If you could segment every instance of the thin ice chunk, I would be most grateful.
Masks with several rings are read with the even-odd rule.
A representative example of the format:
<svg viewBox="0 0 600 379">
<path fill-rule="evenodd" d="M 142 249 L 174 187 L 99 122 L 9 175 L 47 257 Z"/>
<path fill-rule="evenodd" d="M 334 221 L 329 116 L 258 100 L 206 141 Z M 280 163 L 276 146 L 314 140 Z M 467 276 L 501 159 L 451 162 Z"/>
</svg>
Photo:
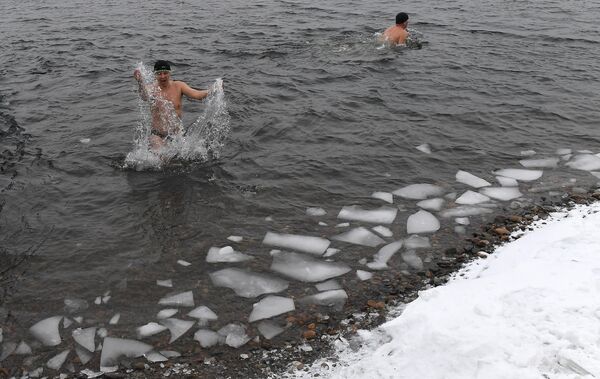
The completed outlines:
<svg viewBox="0 0 600 379">
<path fill-rule="evenodd" d="M 179 357 L 182 355 L 179 352 L 170 350 L 162 350 L 161 349 L 160 354 L 167 358 L 172 358 Z"/>
<path fill-rule="evenodd" d="M 172 287 L 173 287 L 172 281 L 171 279 L 168 279 L 164 280 L 157 280 L 156 282 L 158 286 L 167 287 L 171 288 Z"/>
<path fill-rule="evenodd" d="M 84 329 L 78 328 L 72 331 L 72 335 L 73 339 L 81 346 L 91 352 L 95 351 L 95 341 L 96 327 L 92 327 Z"/>
<path fill-rule="evenodd" d="M 481 190 L 485 195 L 498 200 L 506 201 L 521 197 L 523 195 L 517 187 L 488 187 L 490 188 L 485 188 Z"/>
<path fill-rule="evenodd" d="M 285 248 L 321 256 L 329 246 L 330 242 L 329 240 L 319 237 L 288 234 L 280 234 L 271 232 L 267 232 L 263 240 L 263 244 Z"/>
<path fill-rule="evenodd" d="M 496 176 L 496 178 L 500 185 L 504 187 L 514 187 L 518 186 L 518 182 L 516 179 L 512 178 L 505 177 L 501 176 Z"/>
<path fill-rule="evenodd" d="M 411 235 L 411 236 L 405 239 L 404 242 L 404 247 L 407 249 L 428 248 L 432 247 L 431 246 L 430 241 L 428 237 L 423 237 L 416 235 Z"/>
<path fill-rule="evenodd" d="M 377 199 L 384 201 L 391 204 L 393 203 L 393 194 L 388 192 L 375 192 L 371 194 L 371 197 Z"/>
<path fill-rule="evenodd" d="M 178 264 L 183 266 L 186 267 L 191 265 L 191 263 L 187 261 L 183 260 L 178 260 L 177 262 Z"/>
<path fill-rule="evenodd" d="M 470 221 L 468 217 L 458 217 L 460 218 L 455 218 L 455 222 L 460 225 L 469 225 L 470 223 Z"/>
<path fill-rule="evenodd" d="M 391 237 L 393 236 L 393 232 L 388 228 L 380 225 L 379 226 L 373 227 L 372 230 L 384 237 Z"/>
<path fill-rule="evenodd" d="M 442 198 L 434 198 L 430 199 L 424 200 L 417 202 L 419 203 L 415 204 L 421 208 L 432 211 L 438 211 L 442 208 L 444 203 L 444 199 Z"/>
<path fill-rule="evenodd" d="M 430 184 L 413 184 L 404 187 L 392 192 L 394 195 L 405 198 L 410 199 L 417 199 L 422 200 L 430 197 L 434 197 L 441 196 L 444 191 L 442 187 Z"/>
<path fill-rule="evenodd" d="M 120 319 L 120 313 L 116 313 L 109 321 L 110 326 L 111 325 L 117 325 Z"/>
<path fill-rule="evenodd" d="M 445 210 L 440 213 L 441 217 L 445 218 L 456 217 L 462 217 L 478 215 L 492 213 L 491 209 L 483 207 L 464 206 L 460 206 L 455 208 Z"/>
<path fill-rule="evenodd" d="M 315 207 L 310 207 L 306 209 L 306 214 L 309 216 L 322 216 L 327 214 L 327 213 L 323 208 Z"/>
<path fill-rule="evenodd" d="M 61 368 L 65 361 L 70 351 L 70 350 L 67 349 L 48 360 L 46 364 L 47 367 L 54 370 L 58 370 Z"/>
<path fill-rule="evenodd" d="M 367 263 L 367 267 L 376 270 L 382 270 L 388 268 L 387 263 L 392 256 L 401 248 L 403 244 L 402 240 L 396 241 L 382 247 L 373 257 L 373 262 Z"/>
<path fill-rule="evenodd" d="M 154 363 L 159 362 L 163 362 L 168 361 L 168 358 L 167 358 L 161 354 L 155 351 L 151 351 L 151 352 L 145 354 L 146 359 L 150 362 Z"/>
<path fill-rule="evenodd" d="M 220 329 L 217 333 L 220 335 L 225 337 L 225 344 L 235 348 L 239 348 L 250 340 L 246 333 L 245 327 L 241 325 L 232 323 L 227 325 Z"/>
<path fill-rule="evenodd" d="M 218 317 L 216 313 L 212 311 L 209 307 L 203 305 L 196 308 L 188 313 L 188 316 L 191 317 L 207 321 L 213 321 L 218 319 Z"/>
<path fill-rule="evenodd" d="M 194 321 L 176 319 L 175 318 L 171 318 L 165 319 L 159 322 L 169 329 L 171 336 L 169 343 L 172 343 L 188 331 L 195 323 Z"/>
<path fill-rule="evenodd" d="M 306 296 L 298 300 L 302 304 L 312 304 L 331 307 L 338 311 L 342 309 L 345 303 L 348 298 L 346 291 L 341 289 L 339 290 L 334 290 L 322 292 L 318 293 L 318 294 Z"/>
<path fill-rule="evenodd" d="M 159 304 L 169 306 L 194 307 L 194 300 L 192 290 L 164 297 L 159 300 Z"/>
<path fill-rule="evenodd" d="M 351 225 L 347 222 L 343 222 L 345 223 L 340 223 L 335 226 L 337 228 L 343 228 L 348 227 Z"/>
<path fill-rule="evenodd" d="M 284 331 L 284 329 L 272 321 L 268 320 L 264 320 L 257 324 L 257 328 L 262 335 L 267 339 L 271 339 Z"/>
<path fill-rule="evenodd" d="M 416 149 L 422 152 L 427 154 L 431 154 L 431 148 L 429 144 L 425 143 L 416 147 Z"/>
<path fill-rule="evenodd" d="M 597 155 L 587 154 L 581 154 L 573 157 L 566 165 L 572 168 L 582 170 L 589 171 L 593 171 L 600 170 L 600 159 Z"/>
<path fill-rule="evenodd" d="M 342 288 L 338 281 L 334 279 L 330 279 L 330 280 L 320 283 L 316 284 L 315 287 L 316 287 L 318 291 L 326 291 L 330 290 L 341 289 Z"/>
<path fill-rule="evenodd" d="M 138 338 L 143 338 L 151 336 L 162 332 L 168 329 L 166 327 L 155 322 L 151 322 L 147 324 L 136 328 L 136 333 Z"/>
<path fill-rule="evenodd" d="M 230 246 L 226 246 L 222 248 L 216 247 L 211 247 L 208 252 L 206 259 L 206 262 L 210 263 L 227 262 L 241 262 L 253 259 L 254 258 L 250 256 L 236 251 Z"/>
<path fill-rule="evenodd" d="M 440 229 L 440 224 L 437 218 L 433 215 L 426 211 L 422 210 L 408 217 L 407 224 L 407 234 L 431 233 L 436 231 Z"/>
<path fill-rule="evenodd" d="M 23 341 L 21 341 L 17 346 L 14 352 L 14 354 L 19 355 L 27 355 L 32 354 L 32 350 L 30 346 L 26 343 Z"/>
<path fill-rule="evenodd" d="M 490 200 L 490 198 L 489 197 L 479 193 L 469 190 L 463 194 L 454 201 L 458 204 L 467 205 L 472 205 L 486 202 Z"/>
<path fill-rule="evenodd" d="M 100 370 L 103 372 L 113 372 L 117 370 L 119 359 L 123 356 L 130 358 L 134 358 L 142 356 L 153 349 L 153 346 L 134 340 L 109 337 L 105 337 L 103 342 L 103 346 L 100 361 Z"/>
<path fill-rule="evenodd" d="M 295 310 L 294 302 L 293 299 L 279 296 L 274 296 L 270 295 L 262 299 L 253 305 L 253 309 L 249 317 L 249 322 L 252 322 L 273 317 L 285 313 Z"/>
<path fill-rule="evenodd" d="M 357 276 L 361 281 L 365 281 L 370 279 L 373 277 L 373 273 L 367 271 L 361 270 L 357 270 L 356 272 Z"/>
<path fill-rule="evenodd" d="M 157 319 L 164 319 L 169 318 L 178 313 L 178 309 L 171 308 L 167 308 L 162 310 L 157 313 Z"/>
<path fill-rule="evenodd" d="M 239 243 L 240 242 L 243 240 L 243 237 L 239 236 L 232 235 L 228 237 L 227 238 L 227 239 L 233 242 Z"/>
<path fill-rule="evenodd" d="M 559 155 L 563 155 L 570 154 L 572 153 L 572 149 L 568 148 L 560 148 L 556 150 L 556 154 Z"/>
<path fill-rule="evenodd" d="M 503 169 L 492 172 L 496 175 L 507 177 L 522 181 L 531 181 L 539 179 L 543 174 L 543 170 L 515 169 Z"/>
<path fill-rule="evenodd" d="M 340 249 L 334 248 L 328 248 L 323 256 L 324 257 L 330 257 L 340 252 Z"/>
<path fill-rule="evenodd" d="M 194 335 L 194 340 L 198 341 L 203 348 L 206 348 L 214 346 L 219 342 L 219 334 L 211 330 L 205 329 L 199 329 Z"/>
<path fill-rule="evenodd" d="M 75 347 L 75 351 L 82 365 L 84 365 L 88 363 L 93 357 L 93 353 L 84 348 L 80 346 L 76 345 Z"/>
<path fill-rule="evenodd" d="M 536 151 L 532 150 L 524 150 L 526 151 L 521 151 L 520 154 L 522 156 L 532 156 L 536 154 Z"/>
<path fill-rule="evenodd" d="M 465 184 L 475 188 L 479 188 L 487 186 L 491 186 L 491 183 L 470 173 L 460 170 L 455 175 L 457 181 Z"/>
<path fill-rule="evenodd" d="M 61 338 L 59 332 L 59 324 L 63 317 L 64 316 L 54 316 L 40 321 L 32 326 L 29 330 L 32 335 L 43 344 L 46 346 L 55 346 L 61 344 Z"/>
<path fill-rule="evenodd" d="M 530 168 L 552 168 L 557 167 L 559 160 L 559 158 L 545 158 L 541 159 L 532 159 L 520 160 L 519 162 L 523 167 Z"/>
<path fill-rule="evenodd" d="M 345 274 L 351 270 L 349 266 L 343 263 L 337 262 L 326 262 L 305 255 L 294 253 L 281 253 L 274 256 L 271 268 L 274 271 L 300 281 L 309 282 L 318 282 Z"/>
<path fill-rule="evenodd" d="M 405 263 L 410 267 L 417 270 L 422 270 L 423 268 L 423 262 L 421 258 L 417 256 L 415 252 L 413 251 L 407 251 L 403 253 L 402 252 L 401 256 Z"/>
<path fill-rule="evenodd" d="M 360 245 L 374 247 L 386 242 L 375 234 L 371 232 L 367 229 L 363 227 L 358 227 L 341 234 L 332 237 L 332 239 L 339 241 L 351 243 Z"/>
<path fill-rule="evenodd" d="M 354 205 L 352 206 L 344 206 L 340 211 L 337 218 L 346 220 L 373 223 L 391 224 L 394 220 L 399 209 L 385 206 L 372 210 L 366 210 Z"/>
<path fill-rule="evenodd" d="M 103 375 L 103 373 L 101 372 L 95 372 L 91 370 L 87 369 L 85 369 L 80 372 L 80 373 L 85 375 L 87 379 L 90 379 L 99 377 Z"/>
<path fill-rule="evenodd" d="M 214 285 L 218 287 L 224 287 L 233 289 L 238 296 L 250 298 L 256 297 L 262 294 L 269 293 L 274 293 L 282 291 L 288 288 L 288 282 L 284 280 L 267 275 L 255 273 L 235 268 L 228 268 L 211 273 L 210 277 Z"/>
</svg>

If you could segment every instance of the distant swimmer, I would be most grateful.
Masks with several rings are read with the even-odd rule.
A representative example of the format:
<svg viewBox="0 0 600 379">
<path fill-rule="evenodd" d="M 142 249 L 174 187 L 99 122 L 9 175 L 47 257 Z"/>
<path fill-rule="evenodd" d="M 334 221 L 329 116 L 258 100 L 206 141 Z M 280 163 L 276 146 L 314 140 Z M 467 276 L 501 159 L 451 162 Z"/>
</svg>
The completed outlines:
<svg viewBox="0 0 600 379">
<path fill-rule="evenodd" d="M 159 60 L 154 63 L 154 71 L 156 82 L 149 84 L 144 83 L 141 72 L 137 69 L 134 72 L 134 78 L 138 81 L 140 94 L 142 100 L 150 102 L 152 117 L 152 123 L 150 140 L 150 144 L 153 149 L 157 149 L 164 145 L 172 136 L 181 133 L 183 129 L 181 121 L 182 109 L 182 99 L 183 95 L 189 98 L 199 100 L 206 98 L 209 94 L 209 90 L 200 90 L 194 89 L 182 81 L 176 81 L 171 79 L 171 69 L 169 61 Z"/>
<path fill-rule="evenodd" d="M 385 30 L 382 36 L 382 42 L 388 43 L 392 45 L 405 44 L 409 34 L 407 30 L 409 16 L 405 13 L 401 12 L 396 15 L 396 24 L 390 27 Z"/>
</svg>

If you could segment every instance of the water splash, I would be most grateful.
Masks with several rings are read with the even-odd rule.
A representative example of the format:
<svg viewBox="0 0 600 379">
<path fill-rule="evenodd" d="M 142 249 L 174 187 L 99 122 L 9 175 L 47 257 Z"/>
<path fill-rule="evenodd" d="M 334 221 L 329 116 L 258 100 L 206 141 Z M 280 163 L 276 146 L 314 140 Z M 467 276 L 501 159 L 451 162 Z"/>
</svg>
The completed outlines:
<svg viewBox="0 0 600 379">
<path fill-rule="evenodd" d="M 140 62 L 136 67 L 140 74 L 142 86 L 146 87 L 147 97 L 140 92 L 138 103 L 140 118 L 135 128 L 133 150 L 125 157 L 124 168 L 132 168 L 139 171 L 149 169 L 159 169 L 169 165 L 173 160 L 182 161 L 198 161 L 203 162 L 213 159 L 218 159 L 230 132 L 230 119 L 225 98 L 222 79 L 216 79 L 209 89 L 209 95 L 204 101 L 206 106 L 204 112 L 188 128 L 184 128 L 171 102 L 163 98 L 152 70 Z M 163 139 L 165 143 L 160 146 L 152 146 L 152 125 L 153 121 L 162 125 Z"/>
</svg>

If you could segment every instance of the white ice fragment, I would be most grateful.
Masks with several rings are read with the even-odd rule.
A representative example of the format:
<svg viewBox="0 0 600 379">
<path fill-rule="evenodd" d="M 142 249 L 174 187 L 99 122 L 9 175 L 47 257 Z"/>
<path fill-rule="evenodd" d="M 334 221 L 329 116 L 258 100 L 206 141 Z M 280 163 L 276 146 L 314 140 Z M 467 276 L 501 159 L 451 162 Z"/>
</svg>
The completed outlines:
<svg viewBox="0 0 600 379">
<path fill-rule="evenodd" d="M 84 365 L 88 363 L 93 357 L 93 353 L 82 347 L 78 345 L 75 346 L 75 351 L 82 365 Z"/>
<path fill-rule="evenodd" d="M 170 318 L 159 321 L 161 323 L 169 329 L 171 336 L 169 343 L 172 343 L 188 331 L 195 323 L 194 321 L 176 319 L 174 318 Z"/>
<path fill-rule="evenodd" d="M 517 187 L 487 187 L 489 188 L 484 188 L 480 190 L 485 195 L 498 200 L 506 201 L 521 197 L 523 195 Z"/>
<path fill-rule="evenodd" d="M 332 237 L 332 239 L 339 241 L 351 243 L 360 245 L 374 247 L 386 242 L 375 234 L 371 232 L 367 229 L 363 227 L 359 227 L 349 230 L 349 231 Z"/>
<path fill-rule="evenodd" d="M 95 339 L 94 339 L 96 332 L 96 327 L 92 327 L 84 329 L 78 328 L 72 331 L 72 337 L 78 344 L 86 349 L 92 353 L 95 349 Z"/>
<path fill-rule="evenodd" d="M 102 298 L 102 302 L 103 304 L 107 304 L 111 297 L 112 296 L 103 296 Z"/>
<path fill-rule="evenodd" d="M 162 310 L 157 313 L 157 319 L 164 319 L 169 318 L 178 313 L 178 309 L 171 308 L 167 308 Z"/>
<path fill-rule="evenodd" d="M 162 350 L 161 349 L 160 354 L 167 358 L 172 358 L 179 357 L 182 355 L 179 352 L 170 350 Z"/>
<path fill-rule="evenodd" d="M 392 256 L 402 247 L 404 241 L 400 240 L 386 245 L 381 248 L 373 257 L 373 262 L 367 263 L 367 267 L 376 270 L 382 270 L 388 268 L 387 263 Z"/>
<path fill-rule="evenodd" d="M 80 141 L 80 143 L 85 144 L 87 144 L 91 142 L 91 139 L 89 138 L 82 138 L 78 141 Z"/>
<path fill-rule="evenodd" d="M 430 241 L 428 237 L 423 237 L 416 235 L 411 235 L 411 236 L 405 239 L 404 242 L 404 247 L 407 249 L 428 248 L 432 247 L 431 246 Z"/>
<path fill-rule="evenodd" d="M 195 318 L 207 321 L 213 321 L 218 319 L 218 317 L 216 313 L 212 311 L 209 307 L 202 305 L 187 313 L 189 317 Z"/>
<path fill-rule="evenodd" d="M 103 372 L 113 372 L 117 370 L 119 359 L 123 356 L 130 358 L 134 358 L 142 356 L 153 349 L 152 346 L 135 340 L 110 337 L 106 337 L 103 342 L 103 346 L 100 361 L 100 370 Z"/>
<path fill-rule="evenodd" d="M 491 209 L 483 207 L 463 206 L 458 207 L 444 210 L 445 211 L 440 212 L 440 216 L 444 218 L 473 216 L 478 215 L 492 213 Z"/>
<path fill-rule="evenodd" d="M 468 217 L 457 217 L 459 218 L 455 218 L 455 222 L 460 225 L 469 225 L 470 223 L 470 221 Z"/>
<path fill-rule="evenodd" d="M 168 361 L 168 358 L 167 358 L 161 354 L 155 351 L 150 351 L 152 352 L 147 353 L 144 355 L 148 361 L 154 363 L 159 362 L 163 362 Z"/>
<path fill-rule="evenodd" d="M 532 150 L 524 150 L 526 151 L 521 151 L 520 154 L 522 156 L 532 156 L 536 154 L 536 151 Z"/>
<path fill-rule="evenodd" d="M 55 346 L 61 344 L 61 338 L 59 332 L 59 324 L 63 316 L 54 316 L 40 321 L 32 326 L 29 330 L 32 335 L 43 344 L 46 346 Z"/>
<path fill-rule="evenodd" d="M 543 170 L 516 169 L 502 169 L 492 172 L 496 175 L 507 177 L 522 181 L 531 181 L 539 179 L 543 174 Z"/>
<path fill-rule="evenodd" d="M 162 332 L 168 329 L 166 327 L 155 322 L 151 322 L 149 323 L 144 325 L 136 328 L 136 333 L 138 338 L 145 338 Z"/>
<path fill-rule="evenodd" d="M 206 348 L 214 346 L 219 342 L 219 334 L 211 330 L 205 329 L 199 329 L 194 335 L 194 340 L 198 341 L 203 348 Z"/>
<path fill-rule="evenodd" d="M 95 372 L 91 370 L 87 369 L 85 369 L 80 372 L 80 373 L 86 375 L 84 376 L 88 379 L 96 378 L 101 376 L 104 374 L 101 372 Z"/>
<path fill-rule="evenodd" d="M 108 332 L 106 328 L 98 328 L 97 333 L 98 337 L 102 339 L 106 337 L 108 334 Z"/>
<path fill-rule="evenodd" d="M 444 192 L 442 187 L 430 184 L 413 184 L 404 187 L 392 192 L 394 195 L 405 198 L 410 199 L 425 199 L 431 197 L 441 196 Z"/>
<path fill-rule="evenodd" d="M 459 170 L 455 176 L 457 181 L 475 188 L 479 188 L 487 186 L 491 186 L 491 183 L 483 179 L 465 171 Z"/>
<path fill-rule="evenodd" d="M 256 297 L 262 294 L 269 293 L 274 293 L 282 291 L 288 288 L 288 282 L 284 280 L 267 275 L 247 271 L 235 268 L 227 268 L 211 273 L 210 277 L 214 285 L 218 287 L 224 287 L 233 289 L 238 296 L 250 298 Z"/>
<path fill-rule="evenodd" d="M 388 192 L 375 192 L 371 194 L 371 197 L 377 199 L 384 201 L 391 204 L 393 203 L 393 194 Z"/>
<path fill-rule="evenodd" d="M 416 213 L 409 216 L 407 220 L 407 234 L 431 233 L 437 231 L 440 227 L 440 223 L 436 217 L 432 214 L 423 210 L 421 210 Z"/>
<path fill-rule="evenodd" d="M 48 360 L 46 364 L 47 367 L 54 370 L 59 370 L 62 366 L 66 359 L 70 351 L 70 350 L 67 349 Z"/>
<path fill-rule="evenodd" d="M 271 216 L 267 216 L 266 218 L 265 216 L 265 221 L 270 222 L 271 222 L 275 219 Z"/>
<path fill-rule="evenodd" d="M 431 148 L 429 144 L 427 143 L 425 143 L 418 146 L 416 146 L 416 149 L 422 152 L 427 154 L 431 154 Z"/>
<path fill-rule="evenodd" d="M 350 223 L 346 222 L 342 223 L 340 223 L 335 226 L 337 228 L 342 228 L 349 227 L 350 225 Z"/>
<path fill-rule="evenodd" d="M 32 350 L 30 346 L 26 343 L 23 341 L 21 341 L 17 346 L 15 350 L 14 349 L 14 354 L 19 355 L 28 355 L 32 354 Z"/>
<path fill-rule="evenodd" d="M 532 159 L 520 160 L 519 162 L 523 167 L 530 168 L 552 168 L 557 167 L 559 160 L 559 158 L 545 158 L 541 159 Z"/>
<path fill-rule="evenodd" d="M 415 252 L 411 250 L 404 252 L 401 255 L 401 256 L 405 263 L 409 265 L 412 268 L 418 270 L 422 270 L 423 268 L 423 262 L 421 258 L 417 256 Z"/>
<path fill-rule="evenodd" d="M 324 257 L 330 257 L 340 252 L 340 249 L 334 248 L 328 248 L 323 256 Z"/>
<path fill-rule="evenodd" d="M 452 201 L 456 199 L 457 195 L 457 193 L 455 192 L 450 192 L 452 193 L 447 193 L 449 194 L 444 195 L 444 199 L 445 198 L 448 200 Z"/>
<path fill-rule="evenodd" d="M 75 316 L 77 317 L 73 317 L 73 320 L 77 322 L 79 324 L 81 324 L 83 321 L 83 317 L 79 316 Z"/>
<path fill-rule="evenodd" d="M 454 201 L 458 204 L 465 205 L 472 205 L 486 202 L 490 200 L 490 198 L 489 197 L 479 193 L 469 190 L 463 194 Z"/>
<path fill-rule="evenodd" d="M 316 287 L 318 291 L 327 291 L 331 290 L 340 289 L 342 288 L 338 281 L 334 279 L 331 279 L 324 282 L 316 284 L 315 287 Z"/>
<path fill-rule="evenodd" d="M 424 209 L 432 211 L 438 211 L 442 208 L 444 203 L 444 199 L 442 198 L 431 198 L 433 199 L 428 199 L 417 202 L 417 206 Z"/>
<path fill-rule="evenodd" d="M 565 155 L 570 154 L 572 153 L 572 149 L 566 148 L 560 148 L 556 150 L 556 154 L 559 155 Z"/>
<path fill-rule="evenodd" d="M 367 271 L 361 270 L 357 270 L 356 272 L 357 276 L 361 281 L 365 281 L 370 279 L 373 277 L 373 273 Z"/>
<path fill-rule="evenodd" d="M 94 303 L 94 304 L 99 305 L 102 303 L 102 297 L 99 296 L 95 298 Z"/>
<path fill-rule="evenodd" d="M 246 333 L 245 327 L 241 325 L 232 323 L 227 325 L 220 329 L 217 333 L 225 338 L 225 344 L 232 347 L 236 348 L 240 347 L 246 343 L 250 340 Z"/>
<path fill-rule="evenodd" d="M 588 154 L 581 154 L 573 157 L 566 165 L 572 168 L 582 170 L 589 171 L 593 171 L 600 170 L 600 157 L 596 155 Z"/>
<path fill-rule="evenodd" d="M 284 329 L 272 321 L 268 320 L 263 320 L 265 321 L 262 321 L 257 324 L 257 328 L 262 335 L 267 339 L 271 339 L 284 331 Z"/>
<path fill-rule="evenodd" d="M 226 246 L 222 248 L 216 247 L 211 247 L 209 250 L 206 258 L 206 262 L 210 263 L 227 262 L 241 262 L 253 259 L 253 257 L 236 251 L 230 246 Z"/>
<path fill-rule="evenodd" d="M 169 306 L 194 307 L 194 300 L 192 290 L 164 297 L 159 300 L 159 304 Z"/>
<path fill-rule="evenodd" d="M 361 207 L 353 205 L 354 206 L 344 206 L 340 211 L 336 218 L 353 221 L 358 221 L 370 223 L 374 223 L 391 224 L 394 220 L 399 209 L 384 206 L 377 209 L 369 210 L 362 209 Z"/>
<path fill-rule="evenodd" d="M 323 226 L 328 226 L 328 224 L 324 222 L 320 221 L 319 220 L 318 225 Z"/>
<path fill-rule="evenodd" d="M 285 313 L 295 310 L 294 302 L 293 299 L 279 296 L 269 295 L 253 305 L 253 309 L 249 317 L 249 322 L 252 322 L 273 317 Z"/>
<path fill-rule="evenodd" d="M 240 242 L 243 240 L 243 237 L 239 236 L 232 235 L 228 237 L 227 238 L 227 239 L 233 242 L 239 243 Z"/>
<path fill-rule="evenodd" d="M 178 260 L 177 262 L 178 264 L 183 266 L 186 267 L 191 265 L 191 263 L 184 260 Z"/>
<path fill-rule="evenodd" d="M 66 317 L 64 317 L 63 320 L 63 328 L 66 329 L 70 327 L 73 323 L 73 321 Z"/>
<path fill-rule="evenodd" d="M 120 319 L 120 313 L 117 313 L 113 315 L 113 316 L 109 321 L 109 325 L 114 325 L 118 324 L 118 323 Z"/>
<path fill-rule="evenodd" d="M 338 311 L 342 309 L 345 303 L 348 298 L 347 294 L 345 290 L 339 289 L 341 290 L 334 290 L 322 292 L 312 295 L 306 296 L 298 300 L 299 303 L 304 304 L 312 304 L 331 307 Z"/>
<path fill-rule="evenodd" d="M 309 216 L 322 216 L 327 214 L 327 213 L 323 208 L 315 207 L 310 207 L 306 209 L 306 214 Z"/>
<path fill-rule="evenodd" d="M 572 156 L 572 154 L 566 154 L 568 155 L 563 155 L 559 158 L 561 158 L 561 160 L 566 161 L 570 160 Z"/>
<path fill-rule="evenodd" d="M 512 178 L 505 177 L 501 176 L 496 176 L 496 178 L 499 184 L 504 187 L 514 187 L 518 186 L 518 182 L 516 179 Z"/>
<path fill-rule="evenodd" d="M 81 312 L 89 307 L 89 305 L 87 301 L 83 299 L 73 298 L 65 298 L 64 301 L 65 306 L 64 307 L 65 312 L 72 314 L 77 312 Z"/>
<path fill-rule="evenodd" d="M 372 228 L 373 232 L 374 231 L 383 237 L 391 237 L 393 236 L 393 232 L 388 228 L 380 225 Z"/>
<path fill-rule="evenodd" d="M 173 287 L 173 284 L 171 279 L 167 279 L 165 280 L 157 280 L 156 283 L 159 286 L 166 287 L 170 288 Z"/>
<path fill-rule="evenodd" d="M 344 263 L 336 262 L 326 262 L 305 255 L 294 253 L 282 253 L 274 256 L 271 268 L 274 271 L 300 281 L 309 282 L 318 282 L 345 274 L 352 269 Z"/>
<path fill-rule="evenodd" d="M 288 234 L 280 234 L 271 232 L 267 232 L 263 240 L 263 244 L 285 248 L 316 255 L 322 255 L 326 250 L 330 244 L 329 240 L 319 237 Z"/>
</svg>

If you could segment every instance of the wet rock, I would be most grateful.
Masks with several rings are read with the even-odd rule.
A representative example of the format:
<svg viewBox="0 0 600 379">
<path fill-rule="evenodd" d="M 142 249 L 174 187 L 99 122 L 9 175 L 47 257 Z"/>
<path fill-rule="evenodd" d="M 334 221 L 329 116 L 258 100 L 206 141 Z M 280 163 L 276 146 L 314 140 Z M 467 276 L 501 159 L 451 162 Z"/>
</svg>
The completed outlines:
<svg viewBox="0 0 600 379">
<path fill-rule="evenodd" d="M 298 361 L 294 361 L 293 363 L 292 361 L 293 366 L 298 370 L 302 370 L 304 368 L 304 364 L 303 363 Z"/>
<path fill-rule="evenodd" d="M 506 227 L 498 227 L 494 229 L 493 228 L 494 233 L 495 233 L 500 236 L 502 236 L 510 234 L 510 233 Z"/>
<path fill-rule="evenodd" d="M 144 362 L 137 361 L 132 364 L 132 368 L 136 370 L 145 370 L 146 368 L 146 366 Z"/>
<path fill-rule="evenodd" d="M 309 323 L 311 324 L 307 325 L 307 328 L 310 330 L 315 330 L 316 328 L 316 324 L 314 323 Z"/>
<path fill-rule="evenodd" d="M 302 335 L 304 339 L 310 340 L 315 338 L 316 336 L 316 332 L 313 330 L 309 330 L 311 329 L 304 331 Z"/>
<path fill-rule="evenodd" d="M 522 223 L 524 219 L 523 218 L 522 216 L 515 215 L 511 215 L 510 217 L 509 215 L 509 220 L 514 223 Z"/>
<path fill-rule="evenodd" d="M 487 253 L 482 251 L 478 251 L 480 252 L 477 252 L 477 255 L 482 258 L 486 258 L 490 255 Z"/>
<path fill-rule="evenodd" d="M 368 307 L 380 310 L 385 308 L 385 304 L 383 302 L 379 301 L 372 300 L 368 300 L 367 303 L 367 305 Z"/>
</svg>

